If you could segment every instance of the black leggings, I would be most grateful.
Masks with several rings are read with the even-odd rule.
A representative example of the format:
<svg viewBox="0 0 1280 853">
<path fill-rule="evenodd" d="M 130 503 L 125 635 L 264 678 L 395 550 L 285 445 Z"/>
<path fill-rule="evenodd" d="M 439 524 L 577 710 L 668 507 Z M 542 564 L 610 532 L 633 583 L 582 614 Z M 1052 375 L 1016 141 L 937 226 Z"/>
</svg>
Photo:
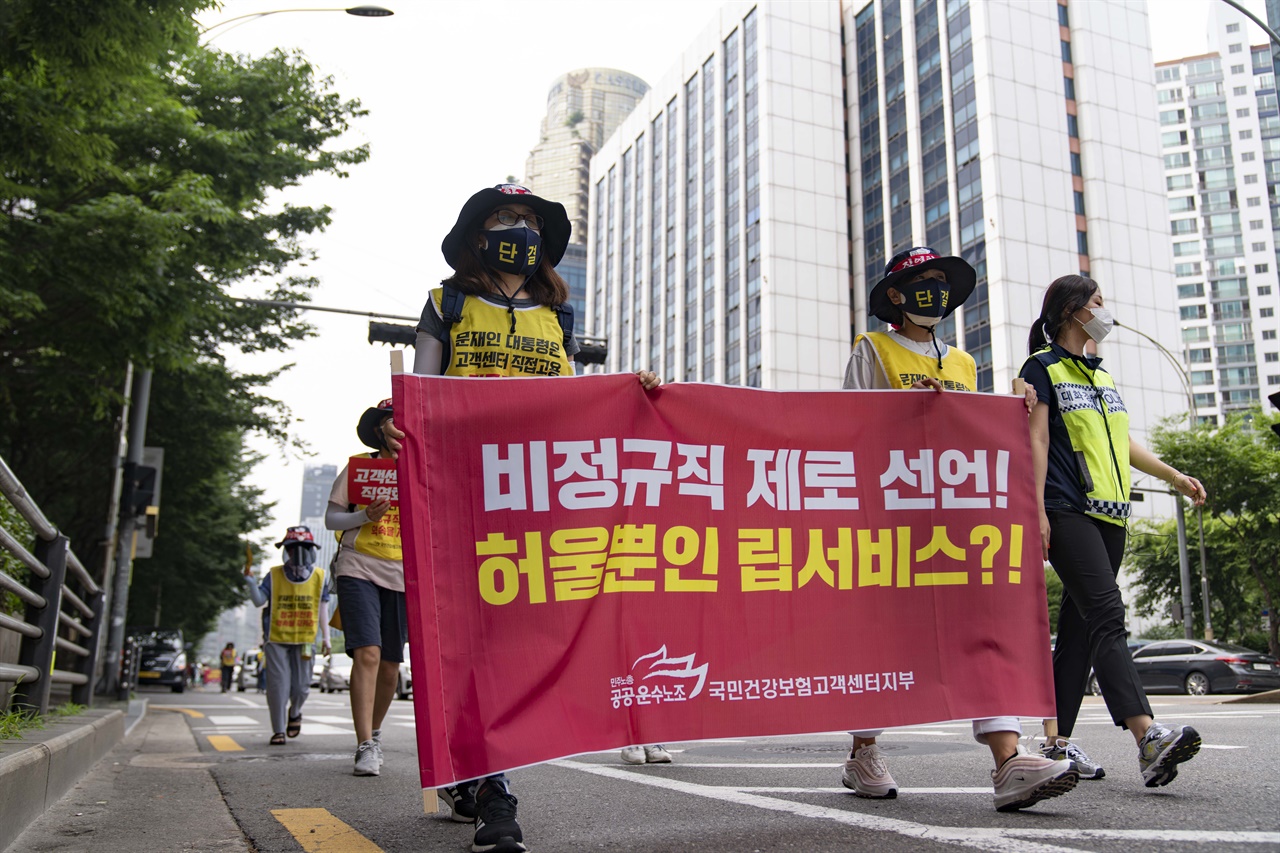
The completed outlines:
<svg viewBox="0 0 1280 853">
<path fill-rule="evenodd" d="M 1057 718 L 1060 735 L 1070 737 L 1077 718 L 1092 665 L 1101 691 L 1115 724 L 1123 728 L 1126 717 L 1152 713 L 1128 648 L 1124 604 L 1116 581 L 1126 541 L 1126 529 L 1121 525 L 1104 522 L 1074 511 L 1050 511 L 1050 561 L 1064 585 L 1053 662 Z"/>
</svg>

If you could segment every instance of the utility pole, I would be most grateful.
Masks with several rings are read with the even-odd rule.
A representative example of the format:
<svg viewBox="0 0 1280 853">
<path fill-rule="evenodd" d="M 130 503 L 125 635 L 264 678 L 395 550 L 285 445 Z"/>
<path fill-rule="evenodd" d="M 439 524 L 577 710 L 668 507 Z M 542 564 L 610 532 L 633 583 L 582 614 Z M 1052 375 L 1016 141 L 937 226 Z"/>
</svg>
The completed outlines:
<svg viewBox="0 0 1280 853">
<path fill-rule="evenodd" d="M 113 567 L 115 559 L 122 478 L 122 468 L 127 451 L 127 440 L 130 418 L 134 372 L 132 359 L 126 362 L 126 372 L 123 385 L 123 402 L 115 444 L 112 451 L 112 484 L 104 533 L 101 543 L 103 551 L 103 565 L 100 579 L 104 594 L 104 613 L 110 613 L 113 599 Z M 107 689 L 104 672 L 111 668 L 106 665 L 107 657 L 103 652 L 108 632 L 100 631 L 98 636 L 97 663 L 97 672 L 91 675 L 98 687 L 97 693 L 105 693 Z"/>
<path fill-rule="evenodd" d="M 111 591 L 111 604 L 107 645 L 102 683 L 106 693 L 114 693 L 119 681 L 119 667 L 124 645 L 129 586 L 131 581 L 132 553 L 136 521 L 134 506 L 135 472 L 141 462 L 147 423 L 152 376 L 152 369 L 144 368 L 134 373 L 128 449 L 123 472 L 123 482 L 114 575 Z"/>
</svg>

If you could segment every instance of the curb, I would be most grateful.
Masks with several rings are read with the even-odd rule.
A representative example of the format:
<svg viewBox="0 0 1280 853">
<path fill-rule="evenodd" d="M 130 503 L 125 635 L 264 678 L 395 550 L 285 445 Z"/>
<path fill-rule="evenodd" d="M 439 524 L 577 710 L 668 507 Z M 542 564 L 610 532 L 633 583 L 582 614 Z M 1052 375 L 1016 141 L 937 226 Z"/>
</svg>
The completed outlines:
<svg viewBox="0 0 1280 853">
<path fill-rule="evenodd" d="M 1246 695 L 1223 700 L 1217 704 L 1280 704 L 1280 690 L 1272 690 L 1264 692 Z"/>
<path fill-rule="evenodd" d="M 0 754 L 0 803 L 4 804 L 5 819 L 0 822 L 0 850 L 6 849 L 27 827 L 76 784 L 87 771 L 123 739 L 125 715 L 119 710 L 88 710 L 69 720 L 49 723 L 49 729 L 26 736 L 24 747 L 12 753 Z"/>
</svg>

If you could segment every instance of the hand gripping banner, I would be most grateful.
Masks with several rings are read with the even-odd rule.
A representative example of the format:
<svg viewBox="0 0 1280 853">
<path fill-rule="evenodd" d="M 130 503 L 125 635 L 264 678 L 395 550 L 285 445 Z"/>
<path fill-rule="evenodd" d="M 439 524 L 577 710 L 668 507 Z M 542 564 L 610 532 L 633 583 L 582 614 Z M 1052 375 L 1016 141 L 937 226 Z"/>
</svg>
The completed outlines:
<svg viewBox="0 0 1280 853">
<path fill-rule="evenodd" d="M 646 394 L 633 375 L 492 381 L 399 375 L 393 377 L 395 417 L 408 436 L 398 467 L 421 780 L 429 788 L 560 757 L 634 744 L 878 728 L 1006 715 L 1053 716 L 1047 616 L 1028 430 L 1021 397 L 959 392 L 781 392 L 679 383 Z"/>
</svg>

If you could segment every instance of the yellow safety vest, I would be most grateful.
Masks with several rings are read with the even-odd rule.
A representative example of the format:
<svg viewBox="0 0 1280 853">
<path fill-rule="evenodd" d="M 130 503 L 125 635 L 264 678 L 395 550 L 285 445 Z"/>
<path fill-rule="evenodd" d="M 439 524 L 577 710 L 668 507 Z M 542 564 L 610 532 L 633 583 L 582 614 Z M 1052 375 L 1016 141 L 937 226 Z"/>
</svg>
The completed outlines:
<svg viewBox="0 0 1280 853">
<path fill-rule="evenodd" d="M 1028 357 L 1041 362 L 1048 374 L 1059 414 L 1068 433 L 1077 462 L 1077 474 L 1087 499 L 1086 514 L 1110 522 L 1123 525 L 1131 513 L 1130 490 L 1129 415 L 1112 377 L 1098 365 L 1090 369 L 1076 359 L 1063 358 L 1051 348 L 1045 348 Z"/>
<path fill-rule="evenodd" d="M 948 347 L 940 369 L 935 355 L 921 355 L 906 348 L 894 341 L 889 335 L 879 332 L 869 332 L 857 337 L 856 341 L 866 338 L 874 347 L 891 386 L 909 389 L 915 382 L 925 378 L 936 378 L 949 390 L 972 391 L 976 389 L 976 366 L 973 357 L 953 346 Z"/>
<path fill-rule="evenodd" d="M 285 574 L 283 565 L 271 568 L 271 620 L 268 641 L 278 643 L 310 643 L 314 641 L 319 625 L 319 606 L 324 584 L 324 570 L 316 566 L 308 580 L 298 583 L 290 581 Z"/>
<path fill-rule="evenodd" d="M 564 333 L 555 311 L 545 305 L 516 307 L 516 331 L 511 333 L 511 319 L 507 308 L 474 296 L 464 298 L 461 320 L 451 327 L 449 362 L 443 375 L 472 377 L 551 376 L 570 376 L 574 374 L 573 364 L 563 349 Z M 443 287 L 431 290 L 431 299 L 440 315 Z"/>
<path fill-rule="evenodd" d="M 236 654 L 234 650 L 230 650 L 224 649 L 221 653 L 221 666 L 228 667 L 234 666 L 236 658 Z"/>
<path fill-rule="evenodd" d="M 401 526 L 399 506 L 391 506 L 379 520 L 367 522 L 356 531 L 352 548 L 359 553 L 385 560 L 402 561 Z M 368 503 L 352 503 L 352 507 L 357 510 L 367 507 Z M 353 458 L 375 458 L 375 453 L 365 453 Z"/>
</svg>

